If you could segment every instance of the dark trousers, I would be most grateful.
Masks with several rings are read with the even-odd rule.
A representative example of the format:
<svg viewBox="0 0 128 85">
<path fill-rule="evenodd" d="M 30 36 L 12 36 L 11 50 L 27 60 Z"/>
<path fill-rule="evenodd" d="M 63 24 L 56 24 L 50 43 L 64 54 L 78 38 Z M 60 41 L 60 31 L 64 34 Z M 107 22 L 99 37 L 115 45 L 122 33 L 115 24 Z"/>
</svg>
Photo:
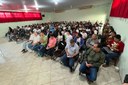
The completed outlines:
<svg viewBox="0 0 128 85">
<path fill-rule="evenodd" d="M 85 63 L 84 61 L 80 66 L 79 70 L 81 73 L 85 73 L 88 79 L 92 81 L 95 81 L 97 77 L 97 67 L 90 67 L 88 68 Z M 88 69 L 89 73 L 86 73 Z"/>
<path fill-rule="evenodd" d="M 68 58 L 66 54 L 64 54 L 61 58 L 62 63 L 66 66 L 69 67 L 73 67 L 75 62 L 75 59 L 73 58 Z"/>
<path fill-rule="evenodd" d="M 113 53 L 108 53 L 105 58 L 106 62 L 106 65 L 109 65 L 111 59 L 115 58 L 119 58 L 120 54 L 115 52 L 111 52 Z"/>
<path fill-rule="evenodd" d="M 43 56 L 45 52 L 45 46 L 39 44 L 37 45 L 32 49 L 41 56 Z"/>
<path fill-rule="evenodd" d="M 51 56 L 53 56 L 55 48 L 54 50 L 54 48 L 51 48 L 47 50 L 46 48 L 45 53 Z"/>
</svg>

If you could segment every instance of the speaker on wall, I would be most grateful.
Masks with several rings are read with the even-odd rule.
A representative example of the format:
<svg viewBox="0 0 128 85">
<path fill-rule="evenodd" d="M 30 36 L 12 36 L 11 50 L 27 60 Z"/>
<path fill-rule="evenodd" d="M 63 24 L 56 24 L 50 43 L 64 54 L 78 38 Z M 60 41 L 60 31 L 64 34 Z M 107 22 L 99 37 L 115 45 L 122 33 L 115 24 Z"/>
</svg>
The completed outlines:
<svg viewBox="0 0 128 85">
<path fill-rule="evenodd" d="M 42 16 L 43 17 L 45 17 L 44 13 Z"/>
</svg>

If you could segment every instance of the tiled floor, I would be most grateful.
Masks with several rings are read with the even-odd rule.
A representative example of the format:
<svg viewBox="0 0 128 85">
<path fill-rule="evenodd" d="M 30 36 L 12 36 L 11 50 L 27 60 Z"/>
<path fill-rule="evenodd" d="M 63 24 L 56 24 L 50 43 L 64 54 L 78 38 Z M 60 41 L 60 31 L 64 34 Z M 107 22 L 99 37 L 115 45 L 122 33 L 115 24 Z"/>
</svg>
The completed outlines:
<svg viewBox="0 0 128 85">
<path fill-rule="evenodd" d="M 44 58 L 36 57 L 38 56 L 34 53 L 29 53 L 23 54 L 20 52 L 22 48 L 22 44 L 17 44 L 14 42 L 5 42 L 7 43 L 0 44 L 0 85 L 88 85 L 86 79 L 83 77 L 79 76 L 78 72 L 79 66 L 78 66 L 76 70 L 73 74 L 69 72 L 69 69 L 63 66 L 59 63 L 51 60 L 46 60 L 48 59 Z M 96 82 L 93 84 L 91 85 L 121 85 L 120 76 L 119 78 L 119 73 L 116 71 L 115 70 L 113 66 L 106 68 L 101 67 L 98 73 L 98 77 Z"/>
</svg>

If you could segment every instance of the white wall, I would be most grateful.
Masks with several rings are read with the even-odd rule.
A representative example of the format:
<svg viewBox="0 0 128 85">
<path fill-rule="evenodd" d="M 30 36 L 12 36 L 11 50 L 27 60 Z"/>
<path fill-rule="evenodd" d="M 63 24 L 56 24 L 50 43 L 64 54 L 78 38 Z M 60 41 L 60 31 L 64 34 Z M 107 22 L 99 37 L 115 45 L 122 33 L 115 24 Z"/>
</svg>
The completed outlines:
<svg viewBox="0 0 128 85">
<path fill-rule="evenodd" d="M 58 13 L 54 13 L 53 16 L 53 21 L 86 21 L 90 20 L 90 21 L 94 22 L 98 20 L 100 23 L 102 21 L 103 22 L 109 17 L 109 13 L 111 4 L 107 4 L 105 5 L 101 5 L 93 7 L 93 8 L 81 10 L 77 9 L 73 9 L 65 11 L 66 12 Z"/>
<path fill-rule="evenodd" d="M 52 21 L 51 13 L 43 13 L 42 11 L 42 14 L 45 14 L 45 17 L 43 17 L 43 20 L 29 21 L 18 22 L 4 23 L 0 23 L 0 38 L 3 37 L 4 37 L 4 36 L 7 31 L 9 26 L 13 28 L 15 28 L 17 26 L 22 26 L 26 25 L 39 23 Z"/>
<path fill-rule="evenodd" d="M 53 13 L 52 12 L 48 13 L 46 12 L 42 12 L 42 16 L 44 13 L 45 17 L 44 16 L 42 21 L 45 22 L 52 22 L 53 20 Z"/>
<path fill-rule="evenodd" d="M 115 17 L 112 18 L 111 16 L 110 20 L 110 24 L 113 26 L 117 33 L 121 34 L 122 40 L 125 44 L 125 48 L 123 54 L 121 55 L 119 65 L 121 78 L 123 82 L 125 74 L 128 74 L 128 19 L 114 18 Z"/>
</svg>

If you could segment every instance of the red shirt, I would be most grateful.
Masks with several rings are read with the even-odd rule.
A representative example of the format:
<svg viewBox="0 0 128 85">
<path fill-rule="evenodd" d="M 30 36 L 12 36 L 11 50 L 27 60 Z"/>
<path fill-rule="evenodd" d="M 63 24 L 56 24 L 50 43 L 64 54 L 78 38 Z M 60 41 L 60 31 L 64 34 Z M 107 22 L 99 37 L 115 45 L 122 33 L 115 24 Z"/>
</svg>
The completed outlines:
<svg viewBox="0 0 128 85">
<path fill-rule="evenodd" d="M 117 49 L 119 50 L 116 52 L 122 53 L 124 49 L 124 43 L 121 41 L 117 42 L 113 40 L 111 43 L 111 47 L 113 46 Z"/>
</svg>

